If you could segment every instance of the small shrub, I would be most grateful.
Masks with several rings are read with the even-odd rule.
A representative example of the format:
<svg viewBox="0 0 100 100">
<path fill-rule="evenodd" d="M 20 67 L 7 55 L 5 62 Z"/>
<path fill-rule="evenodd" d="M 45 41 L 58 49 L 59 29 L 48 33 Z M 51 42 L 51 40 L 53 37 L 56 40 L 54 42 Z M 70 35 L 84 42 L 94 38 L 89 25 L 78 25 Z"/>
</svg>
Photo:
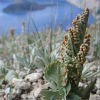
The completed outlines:
<svg viewBox="0 0 100 100">
<path fill-rule="evenodd" d="M 83 68 L 83 64 L 84 64 L 86 60 L 86 56 L 89 50 L 90 42 L 90 34 L 87 34 L 87 30 L 86 32 L 88 21 L 89 11 L 88 7 L 87 10 L 86 8 L 82 14 L 77 16 L 73 22 L 73 26 L 69 28 L 67 35 L 65 35 L 63 42 L 61 46 L 61 49 L 59 54 L 59 58 L 56 60 L 50 63 L 45 69 L 44 75 L 45 75 L 46 80 L 50 83 L 50 87 L 48 90 L 44 90 L 41 92 L 42 98 L 44 100 L 89 100 L 90 92 L 93 88 L 95 84 L 96 80 L 95 78 L 88 83 L 87 87 L 79 87 L 79 82 L 81 81 Z"/>
</svg>

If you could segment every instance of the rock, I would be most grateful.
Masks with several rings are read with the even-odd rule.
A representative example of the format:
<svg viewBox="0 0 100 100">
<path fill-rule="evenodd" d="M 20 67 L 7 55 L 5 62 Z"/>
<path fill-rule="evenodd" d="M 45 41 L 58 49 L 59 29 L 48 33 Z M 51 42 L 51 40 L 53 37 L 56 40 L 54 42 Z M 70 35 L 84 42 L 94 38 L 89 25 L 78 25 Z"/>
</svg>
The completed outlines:
<svg viewBox="0 0 100 100">
<path fill-rule="evenodd" d="M 7 95 L 5 95 L 4 98 L 4 100 L 7 100 Z M 0 98 L 0 100 L 1 100 L 1 99 Z"/>
<path fill-rule="evenodd" d="M 22 89 L 26 90 L 27 89 L 31 88 L 29 87 L 31 86 L 29 82 L 20 82 L 19 85 L 18 83 L 16 87 Z"/>
<path fill-rule="evenodd" d="M 5 91 L 6 95 L 8 95 L 10 92 L 10 87 L 6 88 Z"/>
<path fill-rule="evenodd" d="M 0 90 L 0 97 L 5 95 L 5 91 L 4 90 Z M 0 100 L 1 100 L 1 99 L 0 98 Z"/>
<path fill-rule="evenodd" d="M 2 85 L 7 85 L 9 83 L 5 80 L 3 80 L 2 83 Z"/>
<path fill-rule="evenodd" d="M 26 94 L 22 94 L 21 96 L 22 100 L 27 100 L 28 99 L 28 95 Z"/>
<path fill-rule="evenodd" d="M 44 72 L 43 71 L 43 69 L 41 68 L 34 70 L 38 73 Z"/>
<path fill-rule="evenodd" d="M 3 96 L 2 97 L 1 95 L 0 100 L 5 100 Z"/>
<path fill-rule="evenodd" d="M 44 84 L 44 80 L 42 79 L 38 79 L 38 84 L 43 85 Z"/>
<path fill-rule="evenodd" d="M 44 83 L 46 84 L 42 85 L 42 89 L 48 89 L 50 85 L 49 83 Z"/>
<path fill-rule="evenodd" d="M 94 95 L 90 94 L 90 96 L 89 100 L 97 100 L 96 97 L 97 95 L 96 94 Z"/>
<path fill-rule="evenodd" d="M 98 89 L 96 93 L 96 94 L 100 95 L 100 90 Z"/>
<path fill-rule="evenodd" d="M 42 89 L 43 88 L 38 87 L 40 88 L 35 88 L 34 91 L 34 97 L 37 98 L 39 96 Z"/>
<path fill-rule="evenodd" d="M 97 94 L 96 99 L 93 100 L 100 100 L 100 95 L 98 95 Z"/>
<path fill-rule="evenodd" d="M 26 76 L 26 73 L 22 71 L 20 72 L 19 73 L 19 77 L 22 78 Z"/>
<path fill-rule="evenodd" d="M 96 94 L 97 90 L 96 86 L 94 89 L 92 89 L 91 93 L 94 94 Z"/>
<path fill-rule="evenodd" d="M 97 89 L 100 90 L 100 78 L 97 78 L 96 85 Z"/>
<path fill-rule="evenodd" d="M 15 72 L 18 74 L 20 73 L 20 70 L 18 69 L 17 68 Z"/>
<path fill-rule="evenodd" d="M 31 95 L 28 95 L 28 100 L 36 100 L 36 99 L 33 95 L 29 94 Z"/>
<path fill-rule="evenodd" d="M 96 65 L 92 65 L 94 66 L 90 67 L 90 70 L 94 72 L 98 71 L 97 70 L 97 66 Z"/>
<path fill-rule="evenodd" d="M 89 62 L 93 62 L 94 58 L 92 55 L 87 55 L 89 56 L 86 56 L 87 61 Z"/>
<path fill-rule="evenodd" d="M 33 89 L 34 87 L 38 87 L 40 86 L 36 83 L 38 82 L 34 82 L 32 83 Z"/>
<path fill-rule="evenodd" d="M 36 81 L 42 77 L 42 73 L 33 73 L 28 75 L 25 77 L 25 81 L 26 79 L 27 81 L 32 82 Z"/>
<path fill-rule="evenodd" d="M 12 91 L 12 95 L 19 94 L 21 93 L 21 90 L 19 89 L 15 89 L 15 87 Z"/>
<path fill-rule="evenodd" d="M 22 100 L 21 97 L 21 95 L 20 94 L 16 94 L 11 97 L 13 98 L 8 100 Z"/>
<path fill-rule="evenodd" d="M 15 85 L 19 84 L 25 80 L 21 79 L 13 78 L 9 84 L 12 86 L 17 86 Z"/>
<path fill-rule="evenodd" d="M 2 84 L 2 89 L 5 89 L 6 87 L 6 85 Z"/>
<path fill-rule="evenodd" d="M 84 84 L 81 82 L 79 82 L 79 87 L 84 87 Z"/>
<path fill-rule="evenodd" d="M 48 89 L 49 85 L 49 83 L 45 83 L 45 82 L 42 78 L 43 72 L 42 74 L 42 69 L 36 69 L 34 73 L 26 75 L 27 76 L 23 79 L 21 79 L 13 78 L 10 82 L 9 84 L 11 87 L 12 88 L 6 87 L 5 93 L 8 94 L 9 94 L 10 88 L 11 90 L 11 91 L 10 95 L 8 95 L 10 99 L 7 100 L 40 100 L 39 97 L 40 97 L 40 93 L 42 89 Z M 23 77 L 26 73 L 21 72 L 20 71 L 19 76 L 21 75 Z"/>
</svg>

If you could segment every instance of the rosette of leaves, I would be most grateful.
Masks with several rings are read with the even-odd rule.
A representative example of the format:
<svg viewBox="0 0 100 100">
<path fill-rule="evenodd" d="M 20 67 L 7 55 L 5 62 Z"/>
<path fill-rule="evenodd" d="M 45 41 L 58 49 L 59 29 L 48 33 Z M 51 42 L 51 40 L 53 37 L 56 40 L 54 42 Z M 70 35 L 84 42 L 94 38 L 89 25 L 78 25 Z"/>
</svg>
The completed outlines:
<svg viewBox="0 0 100 100">
<path fill-rule="evenodd" d="M 66 84 L 67 80 L 67 75 L 66 68 L 67 67 L 63 66 L 63 64 L 57 61 L 56 61 L 52 63 L 48 65 L 48 66 L 45 70 L 45 77 L 48 81 L 49 83 L 50 81 L 50 89 L 48 90 L 43 90 L 41 94 L 42 94 L 43 98 L 43 100 L 62 100 L 62 98 L 66 98 L 66 96 L 69 92 L 71 88 L 71 84 L 70 83 Z"/>
<path fill-rule="evenodd" d="M 87 34 L 86 30 L 88 22 L 89 9 L 88 8 L 84 10 L 84 12 L 80 15 L 78 15 L 75 19 L 72 24 L 74 25 L 69 29 L 69 30 L 67 34 L 64 38 L 63 42 L 61 46 L 60 55 L 58 60 L 51 63 L 47 66 L 45 70 L 44 75 L 46 79 L 50 84 L 50 88 L 48 90 L 44 90 L 40 93 L 43 95 L 41 95 L 43 100 L 88 100 L 90 95 L 90 92 L 93 88 L 95 84 L 96 80 L 96 79 L 91 80 L 86 88 L 82 87 L 78 87 L 81 79 L 83 68 L 83 64 L 84 64 L 86 60 L 86 56 L 89 50 L 90 40 L 90 36 L 91 35 Z"/>
</svg>

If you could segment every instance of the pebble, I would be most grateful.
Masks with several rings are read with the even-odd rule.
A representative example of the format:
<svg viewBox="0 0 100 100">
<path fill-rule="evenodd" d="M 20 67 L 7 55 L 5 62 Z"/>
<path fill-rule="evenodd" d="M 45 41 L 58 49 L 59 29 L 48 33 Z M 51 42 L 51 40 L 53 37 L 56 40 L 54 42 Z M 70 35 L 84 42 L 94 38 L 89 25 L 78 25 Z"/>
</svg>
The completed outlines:
<svg viewBox="0 0 100 100">
<path fill-rule="evenodd" d="M 25 90 L 30 88 L 30 86 L 31 86 L 29 82 L 20 82 L 20 83 L 19 85 L 18 83 L 16 87 L 21 89 L 25 89 Z"/>
<path fill-rule="evenodd" d="M 25 81 L 26 80 L 30 82 L 34 82 L 41 78 L 42 77 L 42 73 L 33 73 L 28 75 L 25 77 Z"/>
<path fill-rule="evenodd" d="M 4 97 L 2 96 L 1 95 L 0 100 L 4 100 Z"/>
<path fill-rule="evenodd" d="M 26 94 L 22 94 L 21 96 L 22 100 L 27 100 L 27 96 L 29 95 Z"/>
<path fill-rule="evenodd" d="M 20 72 L 19 73 L 19 77 L 21 78 L 25 77 L 26 73 L 22 71 Z"/>
<path fill-rule="evenodd" d="M 5 92 L 4 90 L 0 90 L 0 97 L 3 96 L 4 96 Z"/>
<path fill-rule="evenodd" d="M 39 95 L 42 89 L 43 88 L 38 87 L 40 88 L 35 88 L 34 91 L 34 96 L 36 99 Z"/>
<path fill-rule="evenodd" d="M 24 80 L 22 79 L 13 78 L 9 84 L 12 86 L 17 86 L 15 85 L 19 84 Z"/>
</svg>

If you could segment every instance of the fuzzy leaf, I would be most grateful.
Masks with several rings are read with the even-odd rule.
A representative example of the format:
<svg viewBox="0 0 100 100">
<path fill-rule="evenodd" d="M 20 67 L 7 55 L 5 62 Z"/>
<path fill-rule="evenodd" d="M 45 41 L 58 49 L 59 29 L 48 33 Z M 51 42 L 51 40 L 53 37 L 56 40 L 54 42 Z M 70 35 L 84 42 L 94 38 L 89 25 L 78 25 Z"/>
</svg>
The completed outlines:
<svg viewBox="0 0 100 100">
<path fill-rule="evenodd" d="M 85 64 L 82 71 L 82 75 L 84 75 L 88 72 L 89 72 L 91 67 L 93 66 L 94 62 L 86 64 Z"/>
<path fill-rule="evenodd" d="M 66 88 L 66 95 L 68 95 L 71 89 L 71 84 L 69 82 Z"/>
<path fill-rule="evenodd" d="M 50 83 L 55 84 L 54 87 L 56 86 L 57 89 L 60 89 L 62 86 L 62 81 L 64 77 L 62 76 L 61 67 L 62 69 L 62 64 L 59 62 L 56 62 L 49 64 L 50 65 L 46 68 L 45 73 L 45 77 Z"/>
<path fill-rule="evenodd" d="M 77 95 L 73 93 L 69 96 L 68 100 L 82 100 L 80 99 L 82 98 Z"/>
<path fill-rule="evenodd" d="M 62 100 L 62 95 L 59 94 L 59 90 L 58 92 L 48 91 L 49 90 L 45 90 L 41 92 L 42 98 L 42 100 Z"/>
<path fill-rule="evenodd" d="M 17 77 L 17 73 L 15 71 L 11 70 L 10 69 L 5 77 L 6 80 L 11 81 L 12 79 Z"/>
<path fill-rule="evenodd" d="M 29 64 L 28 63 L 25 58 L 19 57 L 21 56 L 16 56 L 18 63 L 19 61 L 20 66 L 24 67 L 28 67 Z"/>
</svg>

